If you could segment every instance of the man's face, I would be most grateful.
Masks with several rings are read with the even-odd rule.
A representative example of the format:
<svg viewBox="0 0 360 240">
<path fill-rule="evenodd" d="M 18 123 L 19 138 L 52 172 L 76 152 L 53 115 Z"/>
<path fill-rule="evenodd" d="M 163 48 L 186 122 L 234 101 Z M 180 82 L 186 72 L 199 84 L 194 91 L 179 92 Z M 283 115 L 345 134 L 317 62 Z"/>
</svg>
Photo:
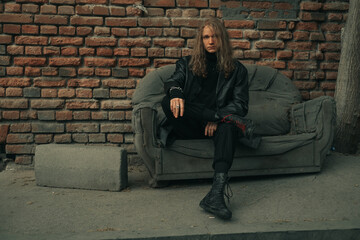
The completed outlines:
<svg viewBox="0 0 360 240">
<path fill-rule="evenodd" d="M 218 38 L 213 30 L 213 28 L 209 26 L 205 26 L 203 30 L 202 37 L 203 43 L 205 48 L 207 52 L 212 53 L 218 52 L 217 51 L 219 46 L 218 45 Z"/>
</svg>

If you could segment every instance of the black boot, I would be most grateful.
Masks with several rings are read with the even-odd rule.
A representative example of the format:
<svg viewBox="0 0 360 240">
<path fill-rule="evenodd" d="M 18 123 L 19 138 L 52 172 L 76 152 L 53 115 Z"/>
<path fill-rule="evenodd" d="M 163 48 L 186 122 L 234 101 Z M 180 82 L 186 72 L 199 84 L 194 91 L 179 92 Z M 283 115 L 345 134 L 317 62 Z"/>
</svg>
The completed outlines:
<svg viewBox="0 0 360 240">
<path fill-rule="evenodd" d="M 202 208 L 206 211 L 211 213 L 223 219 L 229 219 L 232 217 L 232 213 L 227 207 L 224 200 L 224 194 L 225 186 L 227 183 L 228 177 L 226 173 L 215 173 L 212 187 L 210 191 L 201 201 L 199 205 Z"/>
</svg>

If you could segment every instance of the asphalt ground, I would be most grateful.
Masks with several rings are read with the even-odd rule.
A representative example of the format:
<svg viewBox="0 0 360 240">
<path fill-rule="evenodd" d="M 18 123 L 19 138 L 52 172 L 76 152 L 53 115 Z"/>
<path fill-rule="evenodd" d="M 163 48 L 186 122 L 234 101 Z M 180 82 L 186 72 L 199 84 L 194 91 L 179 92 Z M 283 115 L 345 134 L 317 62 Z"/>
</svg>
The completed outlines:
<svg viewBox="0 0 360 240">
<path fill-rule="evenodd" d="M 7 165 L 7 170 L 0 172 L 0 240 L 15 239 L 37 240 L 46 239 L 188 239 L 243 239 L 247 240 L 254 239 L 293 239 L 360 240 L 360 155 L 345 155 L 332 152 L 325 161 L 321 173 L 254 177 L 231 178 L 230 183 L 233 193 L 229 207 L 234 214 L 231 221 L 223 221 L 203 211 L 198 204 L 211 187 L 211 180 L 173 181 L 167 188 L 153 189 L 148 187 L 146 181 L 146 173 L 143 168 L 131 168 L 129 172 L 129 187 L 121 192 L 114 192 L 44 187 L 36 186 L 34 170 L 11 164 Z"/>
</svg>

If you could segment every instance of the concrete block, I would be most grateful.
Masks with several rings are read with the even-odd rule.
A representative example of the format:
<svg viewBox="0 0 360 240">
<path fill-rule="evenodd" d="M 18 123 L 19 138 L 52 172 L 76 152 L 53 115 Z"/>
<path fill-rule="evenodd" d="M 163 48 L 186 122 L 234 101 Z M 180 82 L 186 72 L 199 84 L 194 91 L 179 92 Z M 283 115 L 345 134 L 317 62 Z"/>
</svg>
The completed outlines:
<svg viewBox="0 0 360 240">
<path fill-rule="evenodd" d="M 37 185 L 53 187 L 75 188 L 99 190 L 119 191 L 127 187 L 128 178 L 127 171 L 127 153 L 125 149 L 119 147 L 107 146 L 89 146 L 77 144 L 46 144 L 37 146 L 35 152 L 35 175 Z"/>
</svg>

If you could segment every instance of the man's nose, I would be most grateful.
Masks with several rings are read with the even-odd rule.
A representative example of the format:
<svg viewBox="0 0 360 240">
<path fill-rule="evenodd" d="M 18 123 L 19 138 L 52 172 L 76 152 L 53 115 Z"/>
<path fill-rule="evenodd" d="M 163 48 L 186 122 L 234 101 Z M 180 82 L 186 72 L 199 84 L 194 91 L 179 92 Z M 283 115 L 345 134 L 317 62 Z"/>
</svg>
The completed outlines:
<svg viewBox="0 0 360 240">
<path fill-rule="evenodd" d="M 209 39 L 209 43 L 214 43 L 214 39 L 215 41 L 214 37 L 210 37 Z"/>
</svg>

